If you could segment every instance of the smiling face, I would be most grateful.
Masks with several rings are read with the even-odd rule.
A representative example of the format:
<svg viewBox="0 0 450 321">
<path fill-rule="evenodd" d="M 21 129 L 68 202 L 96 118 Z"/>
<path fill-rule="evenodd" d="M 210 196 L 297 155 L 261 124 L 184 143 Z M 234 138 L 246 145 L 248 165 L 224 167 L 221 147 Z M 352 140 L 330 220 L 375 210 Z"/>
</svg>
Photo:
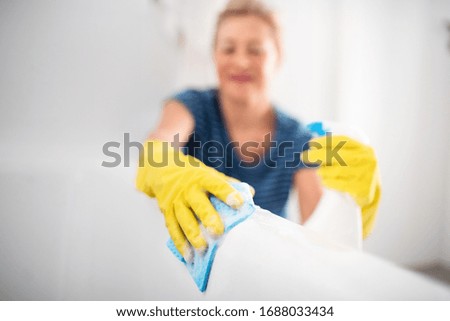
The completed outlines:
<svg viewBox="0 0 450 321">
<path fill-rule="evenodd" d="M 221 94 L 235 101 L 245 102 L 264 97 L 268 98 L 268 93 L 270 82 L 276 70 L 279 58 L 271 27 L 262 19 L 254 15 L 245 15 L 243 16 L 234 16 L 226 18 L 220 25 L 217 34 L 214 52 L 215 65 L 219 81 L 219 87 Z"/>
</svg>

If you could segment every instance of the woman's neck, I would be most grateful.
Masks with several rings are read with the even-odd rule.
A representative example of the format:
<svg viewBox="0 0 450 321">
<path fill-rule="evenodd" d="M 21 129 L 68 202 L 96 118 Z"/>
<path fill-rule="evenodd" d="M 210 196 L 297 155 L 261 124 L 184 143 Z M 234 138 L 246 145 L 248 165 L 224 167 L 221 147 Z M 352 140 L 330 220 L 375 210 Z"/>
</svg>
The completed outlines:
<svg viewBox="0 0 450 321">
<path fill-rule="evenodd" d="M 241 128 L 246 129 L 258 127 L 263 127 L 270 131 L 272 130 L 274 119 L 274 115 L 273 108 L 268 98 L 263 96 L 245 100 L 234 100 L 234 99 L 219 94 L 219 99 L 221 106 L 221 110 L 227 124 L 231 125 L 235 128 Z"/>
</svg>

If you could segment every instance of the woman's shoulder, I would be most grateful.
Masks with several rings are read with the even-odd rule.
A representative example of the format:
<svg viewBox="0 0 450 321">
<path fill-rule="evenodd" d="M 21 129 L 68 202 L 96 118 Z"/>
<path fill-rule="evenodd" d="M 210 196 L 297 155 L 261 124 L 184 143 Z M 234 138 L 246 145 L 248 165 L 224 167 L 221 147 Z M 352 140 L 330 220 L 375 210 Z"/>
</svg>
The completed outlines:
<svg viewBox="0 0 450 321">
<path fill-rule="evenodd" d="M 217 95 L 217 88 L 208 88 L 204 89 L 194 88 L 187 88 L 176 92 L 172 95 L 171 99 L 177 100 L 184 104 L 196 104 L 196 105 L 200 104 L 204 105 L 205 104 L 209 104 L 213 102 Z M 186 106 L 189 107 L 191 106 Z"/>
<path fill-rule="evenodd" d="M 303 151 L 308 148 L 308 143 L 312 137 L 311 133 L 309 131 L 302 121 L 287 113 L 276 108 L 278 120 L 278 126 L 277 136 L 279 141 L 290 141 L 294 142 L 294 146 L 293 151 L 297 151 L 299 150 Z"/>
<path fill-rule="evenodd" d="M 215 112 L 217 90 L 214 88 L 203 89 L 193 88 L 188 88 L 174 94 L 170 99 L 177 101 L 184 105 L 193 117 L 195 124 L 195 131 L 199 134 L 207 132 L 209 128 L 211 128 L 212 124 L 216 124 L 219 120 Z"/>
<path fill-rule="evenodd" d="M 303 132 L 304 131 L 308 131 L 306 127 L 302 121 L 301 120 L 286 112 L 277 107 L 275 107 L 276 114 L 277 116 L 279 126 L 280 124 L 280 129 L 284 131 L 284 132 L 291 133 L 299 131 Z"/>
</svg>

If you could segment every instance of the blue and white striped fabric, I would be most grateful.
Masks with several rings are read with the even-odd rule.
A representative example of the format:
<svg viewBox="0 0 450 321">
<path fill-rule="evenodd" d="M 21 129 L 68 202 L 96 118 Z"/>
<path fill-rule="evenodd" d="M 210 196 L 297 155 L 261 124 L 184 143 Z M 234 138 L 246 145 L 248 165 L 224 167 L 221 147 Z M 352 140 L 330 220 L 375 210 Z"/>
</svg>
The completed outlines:
<svg viewBox="0 0 450 321">
<path fill-rule="evenodd" d="M 241 181 L 249 184 L 255 188 L 256 193 L 254 198 L 255 204 L 280 216 L 286 217 L 286 207 L 294 173 L 305 166 L 300 160 L 300 153 L 308 148 L 308 142 L 311 138 L 309 131 L 298 121 L 281 111 L 275 105 L 276 125 L 275 135 L 271 138 L 272 146 L 269 151 L 262 156 L 258 156 L 254 153 L 255 162 L 249 163 L 241 160 L 238 152 L 233 149 L 234 145 L 231 141 L 223 121 L 217 89 L 210 89 L 206 90 L 187 90 L 179 93 L 168 99 L 176 100 L 185 105 L 192 114 L 195 121 L 195 128 L 185 148 L 185 153 L 196 157 L 205 164 Z"/>
</svg>

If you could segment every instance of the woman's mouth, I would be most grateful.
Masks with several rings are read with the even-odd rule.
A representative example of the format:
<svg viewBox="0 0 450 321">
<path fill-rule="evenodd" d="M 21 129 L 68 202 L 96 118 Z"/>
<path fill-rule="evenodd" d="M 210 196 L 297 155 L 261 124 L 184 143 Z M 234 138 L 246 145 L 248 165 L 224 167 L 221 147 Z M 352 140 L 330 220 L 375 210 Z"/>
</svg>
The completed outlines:
<svg viewBox="0 0 450 321">
<path fill-rule="evenodd" d="M 235 74 L 230 76 L 230 80 L 241 83 L 248 82 L 249 82 L 253 79 L 252 78 L 250 75 L 244 74 Z"/>
</svg>

